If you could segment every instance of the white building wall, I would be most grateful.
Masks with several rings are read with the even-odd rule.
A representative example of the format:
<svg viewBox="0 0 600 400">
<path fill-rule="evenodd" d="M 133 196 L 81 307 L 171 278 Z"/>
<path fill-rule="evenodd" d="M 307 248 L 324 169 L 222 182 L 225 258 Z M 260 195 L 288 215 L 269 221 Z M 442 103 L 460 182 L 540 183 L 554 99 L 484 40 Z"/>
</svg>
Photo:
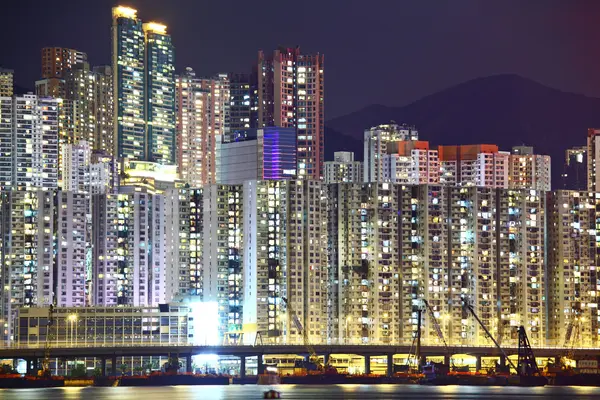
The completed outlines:
<svg viewBox="0 0 600 400">
<path fill-rule="evenodd" d="M 87 278 L 86 263 L 87 247 L 90 240 L 88 235 L 87 216 L 89 198 L 85 193 L 59 191 L 56 196 L 56 221 L 57 225 L 56 232 L 56 255 L 57 277 L 56 306 L 82 306 L 86 305 L 86 282 Z"/>
</svg>

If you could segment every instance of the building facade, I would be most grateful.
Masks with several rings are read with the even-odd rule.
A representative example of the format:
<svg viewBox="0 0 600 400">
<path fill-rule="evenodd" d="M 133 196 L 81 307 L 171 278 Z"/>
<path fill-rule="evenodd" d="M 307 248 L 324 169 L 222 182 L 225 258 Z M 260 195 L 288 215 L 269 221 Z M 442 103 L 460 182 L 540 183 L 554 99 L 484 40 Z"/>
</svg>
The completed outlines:
<svg viewBox="0 0 600 400">
<path fill-rule="evenodd" d="M 296 130 L 292 128 L 267 127 L 259 129 L 253 129 L 234 132 L 226 136 L 217 136 L 217 142 L 216 175 L 218 184 L 241 184 L 246 180 L 274 180 L 291 179 L 296 177 L 297 156 L 296 145 Z"/>
<path fill-rule="evenodd" d="M 574 337 L 571 342 L 575 347 L 598 346 L 598 296 L 599 292 L 597 266 L 600 259 L 596 244 L 600 239 L 597 232 L 598 226 L 598 206 L 600 202 L 600 194 L 596 192 L 558 190 L 548 193 L 548 311 L 548 330 L 549 344 L 560 346 L 567 341 L 567 330 L 571 331 Z"/>
<path fill-rule="evenodd" d="M 363 181 L 362 175 L 363 171 L 362 162 L 354 160 L 354 153 L 350 152 L 334 152 L 334 161 L 326 161 L 324 164 L 324 179 L 325 183 L 359 183 Z"/>
<path fill-rule="evenodd" d="M 270 57 L 260 50 L 258 57 L 258 127 L 276 126 L 285 128 L 292 127 L 297 129 L 297 147 L 298 151 L 297 168 L 298 176 L 304 179 L 321 179 L 323 175 L 324 149 L 324 56 L 320 54 L 308 55 L 302 54 L 299 48 L 279 48 Z"/>
<path fill-rule="evenodd" d="M 50 98 L 42 98 L 28 93 L 27 95 L 0 98 L 0 111 L 2 118 L 0 125 L 0 135 L 3 139 L 0 143 L 0 181 L 2 185 L 1 189 L 13 188 L 19 190 L 49 190 L 58 188 L 58 101 Z"/>
<path fill-rule="evenodd" d="M 0 68 L 0 97 L 12 97 L 14 90 L 14 71 L 9 69 Z"/>
<path fill-rule="evenodd" d="M 551 163 L 550 156 L 540 155 L 533 153 L 533 148 L 528 146 L 519 146 L 513 148 L 509 160 L 509 187 L 512 189 L 531 189 L 543 191 L 551 191 Z"/>
<path fill-rule="evenodd" d="M 399 141 L 389 143 L 387 153 L 383 155 L 383 181 L 388 182 L 406 184 L 437 184 L 440 180 L 440 170 L 439 159 L 437 150 L 430 150 L 428 142 L 414 140 L 412 141 Z"/>
<path fill-rule="evenodd" d="M 55 307 L 51 315 L 49 307 L 20 308 L 18 315 L 19 327 L 17 336 L 19 345 L 44 348 L 47 338 L 53 347 L 90 346 L 113 346 L 153 344 L 161 345 L 190 344 L 194 343 L 190 337 L 193 333 L 193 315 L 189 305 L 175 303 L 152 307 L 131 307 L 127 308 L 98 306 L 94 307 Z M 53 322 L 48 326 L 51 317 Z"/>
<path fill-rule="evenodd" d="M 149 161 L 165 164 L 176 164 L 175 113 L 175 104 L 174 47 L 171 40 L 171 36 L 167 34 L 166 26 L 161 24 L 151 22 L 142 24 L 146 42 L 146 56 L 145 60 L 146 80 L 146 97 L 145 101 L 146 113 L 147 157 Z"/>
<path fill-rule="evenodd" d="M 387 154 L 388 143 L 400 141 L 407 141 L 418 140 L 418 132 L 415 127 L 404 124 L 398 125 L 394 123 L 379 125 L 364 131 L 364 153 L 363 165 L 364 169 L 363 176 L 364 182 L 384 182 L 384 167 L 383 163 L 384 155 Z"/>
<path fill-rule="evenodd" d="M 481 186 L 499 188 L 508 188 L 509 184 L 509 153 L 499 151 L 496 145 L 483 145 L 438 146 L 438 153 L 440 164 L 440 182 L 445 185 L 468 186 Z"/>
<path fill-rule="evenodd" d="M 146 149 L 146 70 L 145 66 L 146 56 L 146 45 L 142 22 L 137 16 L 137 10 L 119 6 L 112 9 L 112 60 L 114 111 L 113 120 L 115 155 L 120 158 L 128 158 L 146 160 Z"/>
<path fill-rule="evenodd" d="M 0 192 L 0 257 L 1 267 L 0 274 L 3 289 L 0 301 L 2 325 L 2 341 L 7 344 L 15 338 L 15 327 L 14 322 L 19 308 L 37 305 L 49 305 L 53 303 L 55 283 L 53 271 L 54 267 L 53 247 L 54 243 L 53 235 L 54 231 L 54 193 L 50 191 L 4 191 Z"/>
<path fill-rule="evenodd" d="M 587 170 L 588 164 L 587 153 L 587 149 L 586 145 L 581 147 L 574 147 L 565 151 L 565 161 L 563 167 L 563 172 L 561 175 L 561 189 L 566 190 L 576 190 L 583 191 L 587 190 L 587 181 L 588 175 Z"/>
<path fill-rule="evenodd" d="M 198 187 L 216 182 L 216 154 L 217 136 L 222 136 L 229 132 L 226 122 L 228 117 L 229 101 L 229 85 L 226 75 L 222 74 L 212 79 L 197 78 L 193 70 L 188 67 L 185 73 L 178 76 L 176 82 L 177 157 L 178 168 L 181 179 L 193 187 Z"/>
<path fill-rule="evenodd" d="M 87 282 L 92 279 L 89 272 L 87 263 L 88 259 L 87 255 L 90 244 L 89 229 L 87 217 L 89 210 L 89 196 L 85 193 L 70 191 L 57 191 L 55 201 L 55 240 L 56 254 L 55 258 L 56 274 L 55 304 L 60 307 L 81 307 L 89 304 L 88 297 Z"/>
</svg>

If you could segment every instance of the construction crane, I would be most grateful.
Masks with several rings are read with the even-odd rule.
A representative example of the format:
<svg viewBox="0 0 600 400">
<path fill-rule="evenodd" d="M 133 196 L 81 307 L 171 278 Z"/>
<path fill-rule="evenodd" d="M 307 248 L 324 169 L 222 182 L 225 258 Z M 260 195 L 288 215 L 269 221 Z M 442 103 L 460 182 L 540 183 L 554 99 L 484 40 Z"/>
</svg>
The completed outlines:
<svg viewBox="0 0 600 400">
<path fill-rule="evenodd" d="M 44 358 L 42 362 L 42 367 L 38 372 L 38 376 L 47 378 L 51 376 L 50 363 L 50 343 L 51 335 L 50 331 L 52 326 L 54 322 L 54 307 L 52 304 L 49 306 L 48 319 L 46 329 L 46 337 L 44 354 Z"/>
<path fill-rule="evenodd" d="M 577 316 L 569 322 L 566 332 L 565 336 L 565 340 L 563 346 L 566 350 L 563 358 L 568 359 L 573 359 L 575 345 L 579 338 L 580 332 L 580 326 L 579 322 L 580 320 L 578 316 Z"/>
<path fill-rule="evenodd" d="M 428 300 L 422 299 L 423 302 L 427 311 L 428 311 L 434 326 L 437 335 L 442 342 L 448 355 L 450 354 L 450 350 L 444 337 L 441 328 L 435 315 L 435 313 L 433 309 L 427 301 Z"/>
<path fill-rule="evenodd" d="M 485 332 L 488 338 L 492 340 L 492 341 L 504 357 L 505 360 L 509 362 L 510 366 L 519 374 L 519 369 L 514 364 L 508 357 L 505 352 L 500 346 L 496 340 L 495 340 L 481 320 L 479 318 L 470 304 L 463 300 L 463 307 L 467 309 L 473 316 Z"/>
<path fill-rule="evenodd" d="M 294 325 L 300 334 L 302 334 L 305 347 L 307 348 L 309 355 L 309 362 L 315 365 L 319 371 L 323 371 L 325 368 L 321 362 L 312 344 L 309 339 L 307 331 L 305 330 L 296 313 L 288 301 L 286 297 L 281 297 L 288 311 L 288 315 Z"/>
</svg>

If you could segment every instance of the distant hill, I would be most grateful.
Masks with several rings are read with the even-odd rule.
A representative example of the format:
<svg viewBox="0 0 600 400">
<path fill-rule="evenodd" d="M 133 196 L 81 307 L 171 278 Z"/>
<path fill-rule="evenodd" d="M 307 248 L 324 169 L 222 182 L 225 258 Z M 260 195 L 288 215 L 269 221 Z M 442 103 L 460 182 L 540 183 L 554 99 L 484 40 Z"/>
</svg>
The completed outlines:
<svg viewBox="0 0 600 400">
<path fill-rule="evenodd" d="M 586 141 L 587 129 L 594 127 L 600 128 L 600 99 L 553 89 L 517 75 L 497 75 L 472 80 L 430 95 L 404 107 L 391 107 L 380 105 L 371 105 L 350 114 L 327 121 L 325 134 L 326 159 L 332 159 L 334 151 L 343 149 L 355 151 L 358 159 L 362 159 L 363 133 L 365 128 L 392 121 L 416 125 L 421 140 L 427 140 L 433 145 L 487 143 L 498 144 L 502 150 L 510 150 L 512 146 L 524 144 L 534 146 L 535 152 L 552 156 L 553 182 L 557 183 L 563 167 L 565 150 L 570 147 L 584 145 Z"/>
</svg>

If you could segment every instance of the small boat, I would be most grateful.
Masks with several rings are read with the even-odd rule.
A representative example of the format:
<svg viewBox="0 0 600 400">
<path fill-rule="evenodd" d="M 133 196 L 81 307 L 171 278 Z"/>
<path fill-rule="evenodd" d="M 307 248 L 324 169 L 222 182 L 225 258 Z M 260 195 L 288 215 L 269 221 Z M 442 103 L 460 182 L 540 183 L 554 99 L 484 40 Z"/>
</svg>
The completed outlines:
<svg viewBox="0 0 600 400">
<path fill-rule="evenodd" d="M 266 399 L 280 399 L 281 397 L 281 393 L 273 389 L 272 389 L 265 392 L 263 398 Z"/>
</svg>

